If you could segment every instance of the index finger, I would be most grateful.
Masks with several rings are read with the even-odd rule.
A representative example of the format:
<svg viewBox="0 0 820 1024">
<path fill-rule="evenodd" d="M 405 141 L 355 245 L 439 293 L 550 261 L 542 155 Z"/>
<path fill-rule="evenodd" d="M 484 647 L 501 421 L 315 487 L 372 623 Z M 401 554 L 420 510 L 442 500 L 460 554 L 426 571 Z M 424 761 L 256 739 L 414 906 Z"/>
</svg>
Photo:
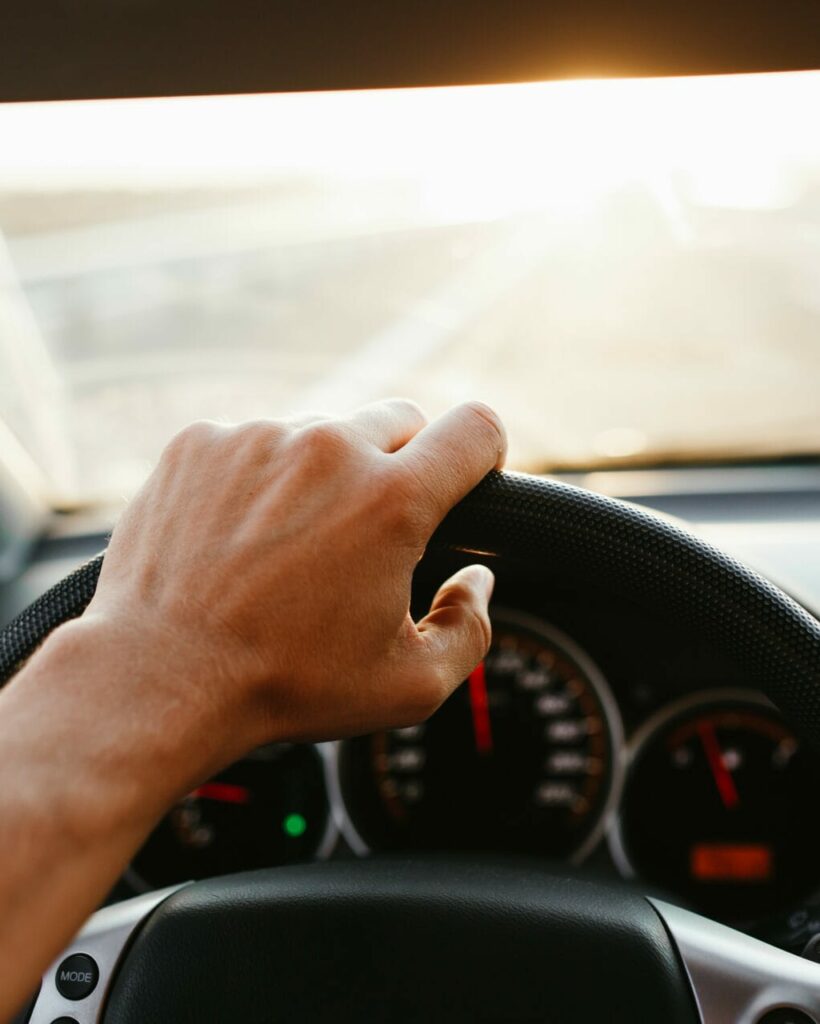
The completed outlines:
<svg viewBox="0 0 820 1024">
<path fill-rule="evenodd" d="M 476 486 L 490 470 L 502 468 L 507 454 L 507 438 L 505 429 L 499 417 L 489 406 L 473 401 L 455 407 L 421 430 L 391 458 L 398 460 L 418 479 L 425 500 L 437 525 L 450 509 Z"/>
</svg>

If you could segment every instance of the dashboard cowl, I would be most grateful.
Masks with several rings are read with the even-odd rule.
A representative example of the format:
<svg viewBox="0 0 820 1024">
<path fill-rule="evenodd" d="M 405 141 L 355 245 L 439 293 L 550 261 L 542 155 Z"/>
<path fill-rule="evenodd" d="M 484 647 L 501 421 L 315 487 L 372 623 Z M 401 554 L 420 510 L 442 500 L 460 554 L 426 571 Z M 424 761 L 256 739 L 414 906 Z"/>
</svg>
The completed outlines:
<svg viewBox="0 0 820 1024">
<path fill-rule="evenodd" d="M 635 1020 L 693 1024 L 698 1018 L 691 990 L 664 926 L 648 902 L 636 893 L 579 879 L 554 877 L 530 863 L 421 858 L 305 865 L 214 880 L 184 887 L 161 904 L 134 942 L 113 985 L 104 1019 L 109 1024 L 172 1024 L 238 1021 L 249 1024 L 302 1020 L 316 1024 L 390 1020 L 394 1024 L 604 1020 L 611 1024 L 634 1024 Z"/>
</svg>

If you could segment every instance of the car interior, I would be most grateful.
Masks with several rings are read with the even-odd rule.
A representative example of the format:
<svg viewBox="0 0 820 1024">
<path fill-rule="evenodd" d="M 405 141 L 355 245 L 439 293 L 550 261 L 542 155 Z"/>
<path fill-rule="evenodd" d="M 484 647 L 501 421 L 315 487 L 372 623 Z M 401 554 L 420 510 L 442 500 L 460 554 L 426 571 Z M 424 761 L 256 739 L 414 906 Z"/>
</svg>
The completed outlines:
<svg viewBox="0 0 820 1024">
<path fill-rule="evenodd" d="M 361 1022 L 820 1024 L 820 665 L 820 9 L 810 4 L 501 3 L 323 4 L 70 2 L 9 5 L 0 27 L 0 686 L 57 625 L 82 613 L 93 595 L 110 532 L 171 434 L 196 417 L 230 420 L 349 408 L 391 394 L 406 394 L 434 414 L 474 396 L 498 409 L 511 436 L 507 469 L 490 475 L 441 523 L 415 573 L 412 611 L 422 616 L 439 584 L 461 566 L 482 561 L 496 573 L 488 655 L 438 711 L 422 724 L 333 742 L 274 744 L 252 751 L 169 808 L 96 913 L 49 970 L 13 1024 Z M 60 986 L 59 967 L 79 956 L 88 985 Z"/>
</svg>

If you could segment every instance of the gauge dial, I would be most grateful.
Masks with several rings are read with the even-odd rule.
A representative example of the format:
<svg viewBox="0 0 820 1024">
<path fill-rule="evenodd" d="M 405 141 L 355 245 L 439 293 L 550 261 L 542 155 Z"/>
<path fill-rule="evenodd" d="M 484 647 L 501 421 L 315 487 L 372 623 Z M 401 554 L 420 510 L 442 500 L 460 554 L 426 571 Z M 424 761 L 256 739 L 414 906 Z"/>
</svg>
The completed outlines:
<svg viewBox="0 0 820 1024">
<path fill-rule="evenodd" d="M 493 615 L 493 642 L 486 659 L 427 723 L 352 740 L 342 747 L 340 766 L 342 789 L 355 831 L 352 844 L 359 847 L 446 850 L 502 850 L 562 857 L 581 856 L 594 844 L 618 780 L 619 718 L 607 685 L 595 665 L 568 637 L 539 620 L 498 612 Z"/>
<path fill-rule="evenodd" d="M 263 747 L 208 781 L 178 802 L 157 826 L 131 864 L 131 878 L 141 887 L 160 887 L 179 882 L 311 859 L 327 835 L 329 819 L 322 760 L 313 746 L 280 744 Z"/>
<path fill-rule="evenodd" d="M 816 851 L 815 799 L 820 785 L 820 757 L 802 744 L 770 705 L 748 694 L 727 694 L 723 697 L 693 698 L 669 708 L 643 729 L 636 742 L 619 822 L 614 834 L 613 854 L 626 869 L 677 893 L 704 910 L 734 919 L 757 916 L 808 890 L 820 880 Z"/>
</svg>

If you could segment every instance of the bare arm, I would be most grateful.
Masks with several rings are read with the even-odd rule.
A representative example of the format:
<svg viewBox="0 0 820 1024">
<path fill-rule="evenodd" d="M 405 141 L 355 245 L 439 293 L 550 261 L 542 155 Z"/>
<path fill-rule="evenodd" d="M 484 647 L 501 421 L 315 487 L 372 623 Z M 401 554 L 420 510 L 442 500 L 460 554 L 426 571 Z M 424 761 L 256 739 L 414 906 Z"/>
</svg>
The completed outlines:
<svg viewBox="0 0 820 1024">
<path fill-rule="evenodd" d="M 253 423 L 236 428 L 199 423 L 178 435 L 114 532 L 95 597 L 83 617 L 57 630 L 0 697 L 0 1021 L 9 1017 L 45 968 L 100 901 L 170 803 L 261 742 L 337 737 L 416 722 L 431 714 L 483 656 L 491 640 L 487 606 L 492 586 L 490 571 L 475 565 L 444 584 L 425 619 L 415 624 L 408 613 L 412 572 L 436 524 L 505 454 L 504 432 L 493 412 L 477 404 L 459 407 L 429 426 L 413 404 L 396 401 L 369 406 L 346 419 Z"/>
</svg>

